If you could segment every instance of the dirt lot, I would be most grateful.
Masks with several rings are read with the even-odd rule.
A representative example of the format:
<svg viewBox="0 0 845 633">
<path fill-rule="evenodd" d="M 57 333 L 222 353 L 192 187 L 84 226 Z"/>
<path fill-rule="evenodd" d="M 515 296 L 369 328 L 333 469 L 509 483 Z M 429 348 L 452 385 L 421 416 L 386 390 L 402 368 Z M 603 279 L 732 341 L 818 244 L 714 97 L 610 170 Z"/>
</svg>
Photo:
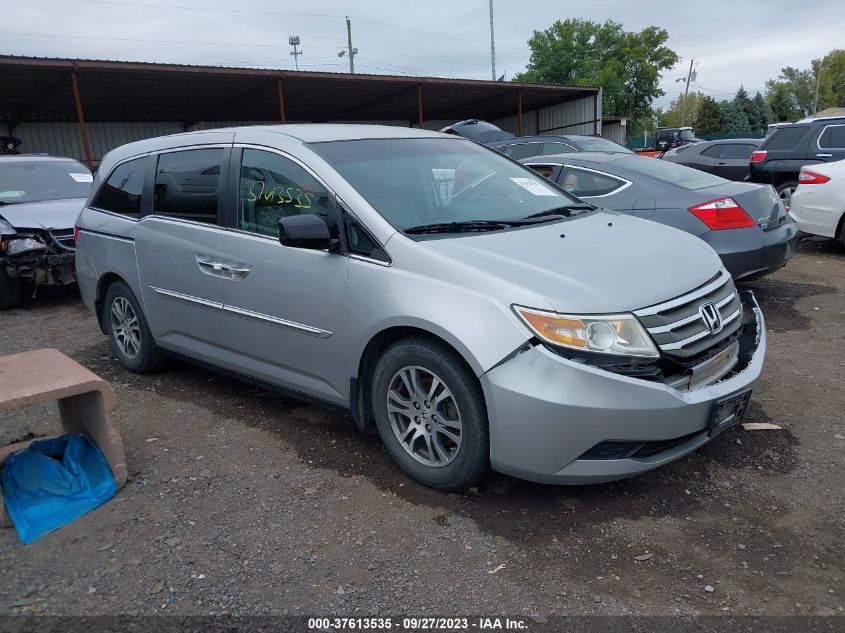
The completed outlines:
<svg viewBox="0 0 845 633">
<path fill-rule="evenodd" d="M 97 614 L 234 614 L 331 613 L 348 615 L 413 614 L 840 614 L 845 608 L 845 467 L 845 251 L 840 244 L 809 244 L 779 273 L 754 285 L 768 322 L 770 337 L 766 369 L 754 395 L 750 419 L 781 423 L 783 431 L 729 430 L 694 455 L 635 479 L 591 487 L 548 487 L 495 476 L 475 494 L 446 495 L 417 486 L 393 465 L 376 434 L 360 434 L 346 417 L 257 389 L 176 361 L 152 377 L 128 374 L 111 355 L 106 341 L 74 292 L 44 294 L 24 308 L 0 315 L 0 351 L 7 353 L 49 346 L 58 348 L 110 381 L 116 390 L 131 480 L 108 504 L 28 547 L 20 544 L 13 530 L 0 530 L 0 613 Z M 55 411 L 41 407 L 3 419 L 3 444 L 27 430 L 44 431 Z"/>
</svg>

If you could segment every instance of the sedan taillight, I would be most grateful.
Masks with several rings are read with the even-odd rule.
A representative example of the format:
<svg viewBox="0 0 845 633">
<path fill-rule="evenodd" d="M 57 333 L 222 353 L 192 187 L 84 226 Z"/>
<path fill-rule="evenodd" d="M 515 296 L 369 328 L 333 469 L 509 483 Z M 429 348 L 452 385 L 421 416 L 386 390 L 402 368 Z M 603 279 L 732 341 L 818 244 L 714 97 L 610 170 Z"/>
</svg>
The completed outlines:
<svg viewBox="0 0 845 633">
<path fill-rule="evenodd" d="M 752 153 L 750 158 L 750 162 L 753 163 L 761 162 L 765 160 L 767 154 L 767 150 L 759 150 Z"/>
<path fill-rule="evenodd" d="M 78 240 L 79 234 L 79 228 L 78 226 L 74 226 L 73 238 L 75 242 Z"/>
<path fill-rule="evenodd" d="M 756 226 L 755 222 L 741 206 L 732 197 L 724 197 L 691 207 L 688 209 L 711 230 L 717 230 L 743 228 L 748 228 Z"/>
<path fill-rule="evenodd" d="M 799 174 L 799 184 L 821 184 L 829 182 L 830 178 L 824 175 L 811 171 L 802 169 Z"/>
</svg>

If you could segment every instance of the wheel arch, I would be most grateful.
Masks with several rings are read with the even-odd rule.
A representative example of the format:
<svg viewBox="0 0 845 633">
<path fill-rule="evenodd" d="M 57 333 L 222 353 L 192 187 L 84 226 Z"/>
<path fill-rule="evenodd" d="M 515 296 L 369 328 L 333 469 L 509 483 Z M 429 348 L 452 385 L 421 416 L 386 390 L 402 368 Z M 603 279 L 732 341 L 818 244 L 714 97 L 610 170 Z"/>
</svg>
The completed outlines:
<svg viewBox="0 0 845 633">
<path fill-rule="evenodd" d="M 357 426 L 363 430 L 375 426 L 370 395 L 375 366 L 384 350 L 398 341 L 411 338 L 422 338 L 446 347 L 465 363 L 474 376 L 478 377 L 484 371 L 478 359 L 471 355 L 465 346 L 448 334 L 432 324 L 416 324 L 412 325 L 392 325 L 385 327 L 372 335 L 359 353 L 357 369 L 350 386 L 350 408 Z"/>
<path fill-rule="evenodd" d="M 100 276 L 97 283 L 95 298 L 95 312 L 98 324 L 103 334 L 107 334 L 105 323 L 103 319 L 103 303 L 109 287 L 116 282 L 122 282 L 128 285 L 125 279 L 115 272 L 109 272 Z"/>
</svg>

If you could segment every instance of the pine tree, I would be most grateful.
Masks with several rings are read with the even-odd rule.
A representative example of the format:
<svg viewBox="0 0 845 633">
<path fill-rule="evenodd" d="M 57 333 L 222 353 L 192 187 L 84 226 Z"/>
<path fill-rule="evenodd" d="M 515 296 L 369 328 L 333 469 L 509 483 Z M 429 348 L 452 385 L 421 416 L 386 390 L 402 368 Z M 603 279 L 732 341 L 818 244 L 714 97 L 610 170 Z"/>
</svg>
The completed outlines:
<svg viewBox="0 0 845 633">
<path fill-rule="evenodd" d="M 722 102 L 719 105 L 721 112 L 722 131 L 726 134 L 735 135 L 748 134 L 750 127 L 747 115 L 743 108 L 738 104 L 736 99 Z"/>
<path fill-rule="evenodd" d="M 733 101 L 736 108 L 744 113 L 748 124 L 747 130 L 754 130 L 759 128 L 759 118 L 753 103 L 744 87 L 741 85 L 736 94 Z"/>
<path fill-rule="evenodd" d="M 769 104 L 759 91 L 758 91 L 752 100 L 752 105 L 757 121 L 757 127 L 752 126 L 752 131 L 757 132 L 757 131 L 764 132 L 766 128 L 769 124 L 774 122 L 774 116 L 771 108 Z"/>
<path fill-rule="evenodd" d="M 697 115 L 695 122 L 695 131 L 697 135 L 713 135 L 722 133 L 721 111 L 718 102 L 708 96 L 704 96 L 700 102 Z"/>
</svg>

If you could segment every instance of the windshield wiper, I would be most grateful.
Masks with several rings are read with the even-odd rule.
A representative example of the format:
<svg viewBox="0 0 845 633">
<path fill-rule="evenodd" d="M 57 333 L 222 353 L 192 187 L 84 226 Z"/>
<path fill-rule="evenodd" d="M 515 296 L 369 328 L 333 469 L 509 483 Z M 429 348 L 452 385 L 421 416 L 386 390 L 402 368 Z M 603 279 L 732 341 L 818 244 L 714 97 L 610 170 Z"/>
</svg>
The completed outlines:
<svg viewBox="0 0 845 633">
<path fill-rule="evenodd" d="M 460 232 L 487 231 L 500 230 L 512 225 L 512 223 L 508 221 L 478 220 L 470 220 L 442 223 L 435 223 L 410 227 L 403 230 L 407 234 L 444 233 Z"/>
<path fill-rule="evenodd" d="M 584 203 L 580 204 L 579 203 L 562 206 L 546 210 L 526 216 L 526 217 L 522 219 L 526 220 L 550 216 L 570 216 L 572 211 L 581 210 L 592 210 L 596 208 L 592 205 Z"/>
<path fill-rule="evenodd" d="M 19 204 L 19 202 L 14 201 L 10 201 L 0 200 L 0 206 L 6 205 Z"/>
</svg>

